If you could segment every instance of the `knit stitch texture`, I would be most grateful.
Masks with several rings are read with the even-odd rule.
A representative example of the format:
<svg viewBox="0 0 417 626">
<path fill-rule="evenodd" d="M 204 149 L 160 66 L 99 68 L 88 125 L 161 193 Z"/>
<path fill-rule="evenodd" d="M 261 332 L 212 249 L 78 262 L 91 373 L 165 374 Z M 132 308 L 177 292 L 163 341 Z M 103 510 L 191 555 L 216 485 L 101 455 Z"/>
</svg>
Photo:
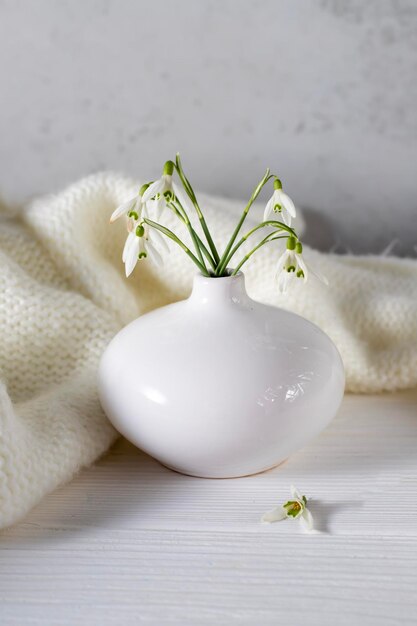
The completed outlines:
<svg viewBox="0 0 417 626">
<path fill-rule="evenodd" d="M 139 186 L 120 176 L 106 173 L 88 177 L 60 193 L 36 200 L 14 218 L 3 210 L 0 234 L 0 319 L 1 325 L 0 380 L 0 527 L 9 525 L 21 518 L 47 493 L 70 479 L 78 471 L 104 453 L 117 436 L 101 410 L 96 392 L 96 373 L 100 356 L 113 335 L 124 325 L 142 313 L 188 296 L 195 268 L 186 255 L 172 244 L 169 259 L 164 268 L 157 271 L 145 261 L 138 265 L 132 277 L 125 279 L 121 257 L 126 231 L 122 220 L 110 226 L 109 217 L 116 206 L 136 193 Z M 292 310 L 320 326 L 333 340 L 339 349 L 346 368 L 348 390 L 354 392 L 376 392 L 414 387 L 417 383 L 417 263 L 409 259 L 339 256 L 305 250 L 305 260 L 329 279 L 329 288 L 312 279 L 305 286 L 297 284 L 287 295 L 279 295 L 274 278 L 278 249 L 272 245 L 262 249 L 245 267 L 248 292 L 255 299 Z M 201 196 L 206 218 L 221 248 L 233 229 L 238 214 L 236 202 Z M 168 215 L 164 220 L 169 227 L 178 229 L 174 216 Z M 253 208 L 258 220 L 261 212 Z"/>
</svg>

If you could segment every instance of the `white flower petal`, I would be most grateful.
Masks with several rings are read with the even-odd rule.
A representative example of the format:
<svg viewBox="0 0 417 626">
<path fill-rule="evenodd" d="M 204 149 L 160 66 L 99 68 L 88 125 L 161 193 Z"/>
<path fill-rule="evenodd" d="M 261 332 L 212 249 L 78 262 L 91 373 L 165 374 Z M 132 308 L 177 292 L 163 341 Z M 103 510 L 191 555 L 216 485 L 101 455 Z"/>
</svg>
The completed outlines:
<svg viewBox="0 0 417 626">
<path fill-rule="evenodd" d="M 285 293 L 288 289 L 292 281 L 294 276 L 294 272 L 288 272 L 284 269 L 280 274 L 278 278 L 278 288 L 280 292 L 281 293 Z"/>
<path fill-rule="evenodd" d="M 286 226 L 291 226 L 291 217 L 287 210 L 284 208 L 281 213 L 282 220 Z"/>
<path fill-rule="evenodd" d="M 296 218 L 296 211 L 295 206 L 292 200 L 286 193 L 282 192 L 281 192 L 280 196 L 281 200 L 280 204 L 286 209 L 292 218 Z"/>
<path fill-rule="evenodd" d="M 291 485 L 290 490 L 291 496 L 293 499 L 301 502 L 302 500 L 302 495 L 297 488 L 293 485 Z"/>
<path fill-rule="evenodd" d="M 286 265 L 287 261 L 290 257 L 290 252 L 287 248 L 279 258 L 277 262 L 277 270 L 282 272 Z"/>
<path fill-rule="evenodd" d="M 140 242 L 138 236 L 131 234 L 134 238 L 129 246 L 126 256 L 125 265 L 125 272 L 127 277 L 132 273 L 138 261 L 138 257 Z"/>
<path fill-rule="evenodd" d="M 194 208 L 190 200 L 187 195 L 183 192 L 181 188 L 179 188 L 177 184 L 173 182 L 172 185 L 173 191 L 180 203 L 187 213 L 195 211 L 194 210 Z"/>
<path fill-rule="evenodd" d="M 279 506 L 270 511 L 265 513 L 261 518 L 261 522 L 268 523 L 274 522 L 276 521 L 280 521 L 286 518 L 287 518 L 287 513 L 283 506 Z"/>
<path fill-rule="evenodd" d="M 164 183 L 164 192 L 167 191 L 173 191 L 173 186 L 172 175 L 166 174 L 165 174 L 161 177 L 161 181 L 162 179 Z"/>
<path fill-rule="evenodd" d="M 132 218 L 128 218 L 127 225 L 127 231 L 131 234 L 134 230 L 136 226 L 136 221 Z"/>
<path fill-rule="evenodd" d="M 162 194 L 158 199 L 153 202 L 149 203 L 154 205 L 155 215 L 155 221 L 159 221 L 163 213 L 167 206 L 167 203 L 165 198 Z"/>
<path fill-rule="evenodd" d="M 285 272 L 283 269 L 282 271 L 278 273 L 277 278 L 278 285 L 278 289 L 280 293 L 284 293 L 285 291 L 285 280 L 286 280 L 285 276 Z"/>
<path fill-rule="evenodd" d="M 150 240 L 161 247 L 163 252 L 169 253 L 170 249 L 167 242 L 165 237 L 155 228 L 149 227 L 149 231 L 148 236 Z"/>
<path fill-rule="evenodd" d="M 142 197 L 142 202 L 146 202 L 152 198 L 157 194 L 162 192 L 164 188 L 165 184 L 165 182 L 162 178 L 156 181 L 155 181 L 147 188 Z"/>
<path fill-rule="evenodd" d="M 295 255 L 298 265 L 303 272 L 304 274 L 304 280 L 307 281 L 309 272 L 304 260 L 300 254 L 296 253 L 295 254 Z"/>
<path fill-rule="evenodd" d="M 139 220 L 142 214 L 143 204 L 143 202 L 142 197 L 138 195 L 134 206 L 132 210 L 133 210 L 138 214 L 138 218 Z"/>
<path fill-rule="evenodd" d="M 283 284 L 282 293 L 286 293 L 291 286 L 294 280 L 296 275 L 295 272 L 289 272 L 285 271 L 283 274 L 285 278 L 284 279 Z"/>
<path fill-rule="evenodd" d="M 145 257 L 140 257 L 142 258 L 146 258 L 147 254 L 146 247 L 146 241 L 145 236 L 139 238 L 138 255 L 138 261 L 139 259 L 139 255 L 145 253 Z"/>
<path fill-rule="evenodd" d="M 267 221 L 269 217 L 273 211 L 274 194 L 269 200 L 265 208 L 263 219 L 263 221 Z"/>
<path fill-rule="evenodd" d="M 136 201 L 136 197 L 135 197 L 123 203 L 115 209 L 110 218 L 110 222 L 114 222 L 116 220 L 124 214 L 127 214 Z"/>
<path fill-rule="evenodd" d="M 162 257 L 151 241 L 148 241 L 146 247 L 146 251 L 148 255 L 149 259 L 154 265 L 158 267 L 162 267 L 163 265 L 163 261 Z"/>
<path fill-rule="evenodd" d="M 127 254 L 130 246 L 134 237 L 134 234 L 130 232 L 127 237 L 125 243 L 122 255 L 122 259 L 123 263 L 125 263 Z"/>
<path fill-rule="evenodd" d="M 314 530 L 314 520 L 312 515 L 308 508 L 305 508 L 300 517 L 300 522 L 304 530 L 308 532 L 310 532 Z"/>
<path fill-rule="evenodd" d="M 155 201 L 150 200 L 145 203 L 142 203 L 141 218 L 142 220 L 146 218 L 152 219 L 150 212 L 152 210 L 152 206 L 154 202 Z"/>
</svg>

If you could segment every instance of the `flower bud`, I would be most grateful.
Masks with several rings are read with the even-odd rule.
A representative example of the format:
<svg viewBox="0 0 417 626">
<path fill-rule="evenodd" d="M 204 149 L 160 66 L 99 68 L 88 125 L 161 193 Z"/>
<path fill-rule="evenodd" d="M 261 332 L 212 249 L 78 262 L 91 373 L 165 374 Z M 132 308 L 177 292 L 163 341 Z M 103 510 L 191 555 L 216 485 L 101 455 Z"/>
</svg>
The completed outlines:
<svg viewBox="0 0 417 626">
<path fill-rule="evenodd" d="M 171 176 L 173 173 L 175 165 L 174 164 L 172 161 L 167 161 L 164 166 L 163 171 L 163 175 L 167 175 Z"/>
<path fill-rule="evenodd" d="M 297 244 L 295 237 L 291 236 L 287 238 L 287 242 L 286 246 L 288 250 L 295 250 L 296 246 L 296 242 Z"/>
</svg>

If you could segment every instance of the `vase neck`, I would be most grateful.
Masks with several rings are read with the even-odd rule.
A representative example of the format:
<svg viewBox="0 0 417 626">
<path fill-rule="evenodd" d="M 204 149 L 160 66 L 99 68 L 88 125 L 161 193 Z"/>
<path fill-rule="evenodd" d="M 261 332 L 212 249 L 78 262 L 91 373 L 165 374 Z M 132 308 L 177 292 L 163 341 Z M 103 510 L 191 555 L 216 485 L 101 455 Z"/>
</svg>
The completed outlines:
<svg viewBox="0 0 417 626">
<path fill-rule="evenodd" d="M 227 303 L 236 304 L 245 304 L 250 300 L 245 287 L 245 279 L 243 273 L 239 272 L 236 276 L 218 277 L 220 278 L 206 277 L 200 274 L 195 275 L 192 292 L 189 299 L 193 304 L 210 305 L 214 305 Z"/>
</svg>

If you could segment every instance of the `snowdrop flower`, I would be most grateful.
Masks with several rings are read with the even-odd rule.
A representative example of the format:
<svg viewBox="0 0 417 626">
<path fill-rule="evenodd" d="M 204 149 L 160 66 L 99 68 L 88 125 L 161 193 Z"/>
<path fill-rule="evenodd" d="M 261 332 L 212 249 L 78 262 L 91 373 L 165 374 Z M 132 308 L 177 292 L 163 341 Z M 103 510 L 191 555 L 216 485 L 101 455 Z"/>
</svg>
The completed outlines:
<svg viewBox="0 0 417 626">
<path fill-rule="evenodd" d="M 299 519 L 304 530 L 308 532 L 314 532 L 314 522 L 313 517 L 307 506 L 307 498 L 303 495 L 293 486 L 291 486 L 291 500 L 287 501 L 284 505 L 278 507 L 264 514 L 260 521 L 269 523 L 286 519 L 290 517 L 294 519 Z"/>
<path fill-rule="evenodd" d="M 122 215 L 126 215 L 129 217 L 134 217 L 135 220 L 140 220 L 142 215 L 143 210 L 147 202 L 144 199 L 144 194 L 147 189 L 149 185 L 145 183 L 140 189 L 138 195 L 123 203 L 113 212 L 110 218 L 111 223 L 119 219 Z"/>
<path fill-rule="evenodd" d="M 296 241 L 295 237 L 291 236 L 287 238 L 287 244 L 286 249 L 277 262 L 277 270 L 278 286 L 281 293 L 284 293 L 295 278 L 300 278 L 306 281 L 308 277 L 308 269 L 301 255 L 302 249 L 302 244 Z"/>
<path fill-rule="evenodd" d="M 293 202 L 289 196 L 282 191 L 282 182 L 278 179 L 274 179 L 274 191 L 266 206 L 264 213 L 264 221 L 266 221 L 275 213 L 280 213 L 283 221 L 287 226 L 291 226 L 291 219 L 296 217 L 296 210 Z"/>
<path fill-rule="evenodd" d="M 123 250 L 122 259 L 125 265 L 126 278 L 132 273 L 138 261 L 139 260 L 148 258 L 155 265 L 159 267 L 163 266 L 163 260 L 161 252 L 168 252 L 169 248 L 163 236 L 156 229 L 151 227 L 146 222 L 139 222 L 134 218 L 130 218 L 128 222 L 128 227 L 129 233 Z M 142 217 L 146 217 L 146 208 L 142 212 Z"/>
<path fill-rule="evenodd" d="M 144 194 L 143 199 L 145 203 L 151 201 L 156 213 L 157 219 L 161 216 L 163 211 L 166 207 L 168 202 L 172 200 L 178 193 L 177 187 L 173 181 L 172 176 L 174 169 L 174 163 L 171 161 L 167 161 L 164 166 L 161 178 L 151 183 Z"/>
<path fill-rule="evenodd" d="M 302 256 L 302 244 L 291 235 L 287 240 L 287 244 L 286 249 L 277 262 L 277 275 L 279 292 L 283 293 L 286 292 L 291 283 L 297 278 L 301 279 L 306 282 L 310 273 L 320 280 L 324 284 L 328 285 L 327 279 L 311 269 L 312 268 L 308 268 Z"/>
</svg>

